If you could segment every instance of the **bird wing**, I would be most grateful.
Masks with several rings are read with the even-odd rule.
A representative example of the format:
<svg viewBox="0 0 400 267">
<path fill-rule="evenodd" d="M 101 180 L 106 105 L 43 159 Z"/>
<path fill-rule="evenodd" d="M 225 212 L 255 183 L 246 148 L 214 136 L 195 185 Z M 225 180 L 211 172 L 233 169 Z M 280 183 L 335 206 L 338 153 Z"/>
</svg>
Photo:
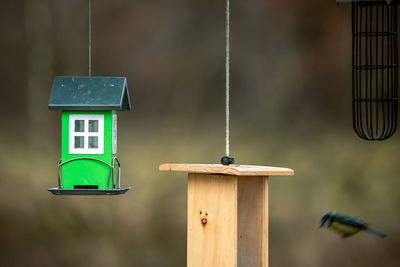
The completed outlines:
<svg viewBox="0 0 400 267">
<path fill-rule="evenodd" d="M 343 214 L 336 214 L 336 217 L 335 215 L 334 220 L 338 222 L 356 227 L 360 229 L 368 229 L 369 227 L 369 225 L 360 219 L 359 218 Z"/>
</svg>

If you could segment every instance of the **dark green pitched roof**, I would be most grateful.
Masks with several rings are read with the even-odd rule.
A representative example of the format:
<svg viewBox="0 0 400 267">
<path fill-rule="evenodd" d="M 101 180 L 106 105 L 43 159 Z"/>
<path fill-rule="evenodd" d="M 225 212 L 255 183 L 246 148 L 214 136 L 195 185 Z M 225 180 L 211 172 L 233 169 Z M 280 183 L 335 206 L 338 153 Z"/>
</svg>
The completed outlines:
<svg viewBox="0 0 400 267">
<path fill-rule="evenodd" d="M 50 110 L 116 110 L 121 111 L 130 110 L 130 99 L 127 85 L 127 81 L 125 77 L 75 77 L 55 77 L 52 88 L 48 106 Z"/>
</svg>

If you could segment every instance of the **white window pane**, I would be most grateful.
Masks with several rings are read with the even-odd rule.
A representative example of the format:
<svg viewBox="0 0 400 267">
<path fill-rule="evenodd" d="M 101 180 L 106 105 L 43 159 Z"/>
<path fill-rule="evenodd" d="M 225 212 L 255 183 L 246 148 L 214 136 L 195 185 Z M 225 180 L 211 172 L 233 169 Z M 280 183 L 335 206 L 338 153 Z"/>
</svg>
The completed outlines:
<svg viewBox="0 0 400 267">
<path fill-rule="evenodd" d="M 69 114 L 69 154 L 104 154 L 104 114 Z"/>
<path fill-rule="evenodd" d="M 89 132 L 98 132 L 98 120 L 89 120 Z"/>
<path fill-rule="evenodd" d="M 75 132 L 84 132 L 84 120 L 75 120 Z"/>
<path fill-rule="evenodd" d="M 84 137 L 82 136 L 75 136 L 74 141 L 74 148 L 84 148 Z"/>
<path fill-rule="evenodd" d="M 95 149 L 93 148 L 97 149 L 98 147 L 98 137 L 96 136 L 89 136 L 89 140 L 88 145 L 89 143 L 89 149 Z"/>
</svg>

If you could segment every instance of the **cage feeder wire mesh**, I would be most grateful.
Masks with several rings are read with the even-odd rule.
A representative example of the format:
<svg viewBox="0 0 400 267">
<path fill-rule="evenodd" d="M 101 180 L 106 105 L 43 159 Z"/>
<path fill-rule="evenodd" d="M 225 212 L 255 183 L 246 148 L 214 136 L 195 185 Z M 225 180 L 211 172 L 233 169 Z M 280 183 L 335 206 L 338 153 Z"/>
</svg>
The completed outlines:
<svg viewBox="0 0 400 267">
<path fill-rule="evenodd" d="M 382 0 L 378 1 L 356 0 L 338 0 L 338 2 L 352 2 L 352 93 L 353 125 L 355 131 L 360 138 L 367 140 L 384 140 L 392 136 L 396 130 L 397 126 L 398 100 L 397 96 L 398 86 L 398 58 L 397 15 L 397 0 Z"/>
</svg>

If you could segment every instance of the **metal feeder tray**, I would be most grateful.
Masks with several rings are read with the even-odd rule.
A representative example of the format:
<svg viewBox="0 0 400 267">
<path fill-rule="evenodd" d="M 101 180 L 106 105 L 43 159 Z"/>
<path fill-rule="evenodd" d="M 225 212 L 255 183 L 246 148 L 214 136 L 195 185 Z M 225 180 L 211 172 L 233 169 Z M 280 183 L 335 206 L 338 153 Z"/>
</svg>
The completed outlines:
<svg viewBox="0 0 400 267">
<path fill-rule="evenodd" d="M 112 165 L 106 162 L 99 159 L 88 157 L 80 157 L 76 158 L 63 162 L 59 161 L 57 168 L 58 168 L 58 177 L 59 187 L 50 188 L 47 190 L 55 195 L 118 195 L 126 193 L 132 187 L 120 187 L 120 164 L 119 160 L 115 157 L 113 158 Z M 107 183 L 107 188 L 109 188 L 109 183 L 111 178 L 112 189 L 99 189 L 83 188 L 67 189 L 63 189 L 62 183 L 61 166 L 68 163 L 77 160 L 92 160 L 100 162 L 110 167 L 109 175 Z M 118 182 L 118 188 L 114 182 L 114 168 L 116 162 L 118 169 L 116 180 Z"/>
<path fill-rule="evenodd" d="M 132 189 L 130 187 L 126 187 L 115 189 L 103 189 L 105 190 L 97 189 L 61 189 L 57 187 L 53 187 L 55 188 L 50 188 L 47 190 L 55 195 L 118 195 L 126 193 L 129 189 Z"/>
</svg>

